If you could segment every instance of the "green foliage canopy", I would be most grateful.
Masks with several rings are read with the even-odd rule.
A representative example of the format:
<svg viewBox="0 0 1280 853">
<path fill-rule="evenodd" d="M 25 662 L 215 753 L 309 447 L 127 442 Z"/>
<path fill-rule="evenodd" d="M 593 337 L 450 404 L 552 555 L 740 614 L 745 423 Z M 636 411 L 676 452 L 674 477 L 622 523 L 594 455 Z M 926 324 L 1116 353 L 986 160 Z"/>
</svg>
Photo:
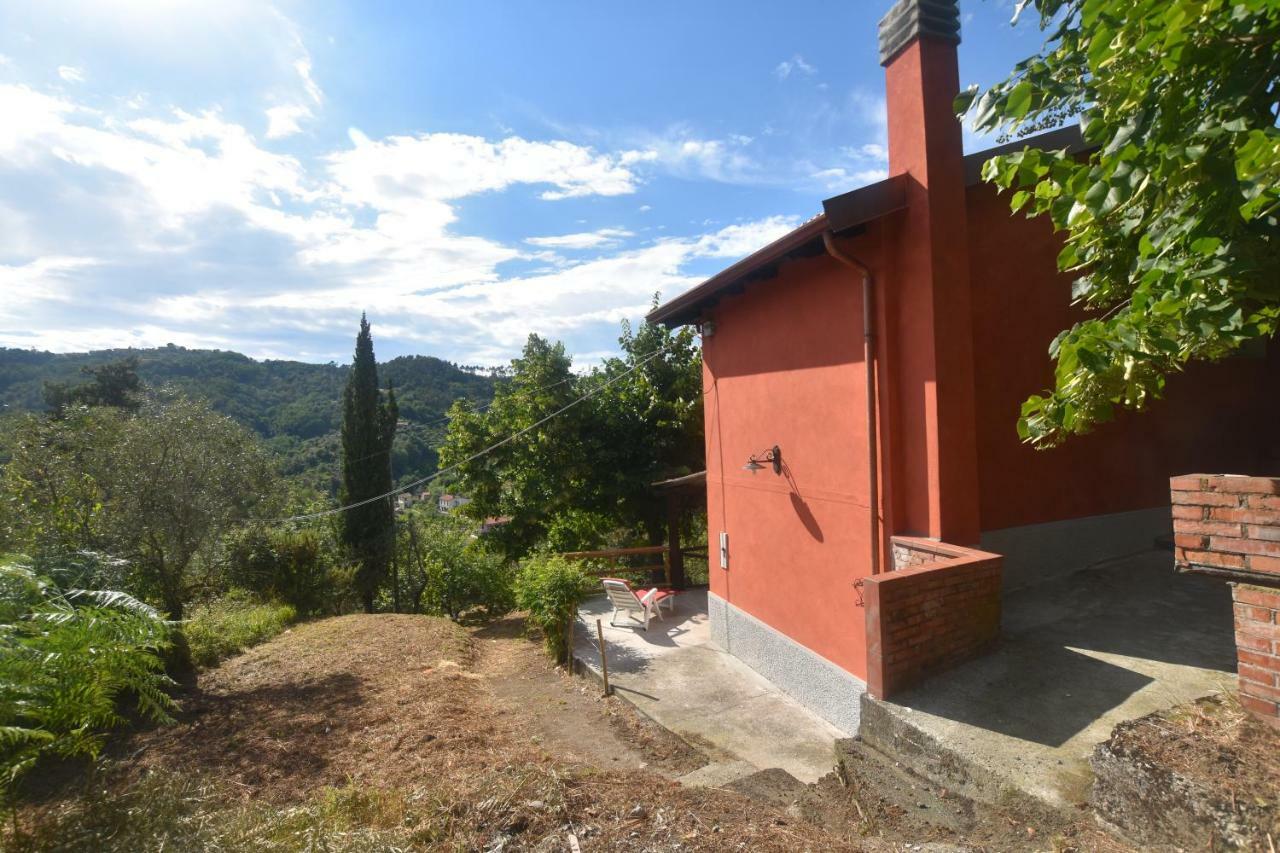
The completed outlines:
<svg viewBox="0 0 1280 853">
<path fill-rule="evenodd" d="M 81 366 L 81 373 L 90 377 L 89 381 L 73 386 L 68 383 L 46 382 L 44 386 L 44 400 L 56 418 L 60 417 L 69 406 L 105 406 L 117 408 L 135 413 L 141 404 L 143 385 L 137 373 L 138 361 L 135 356 L 97 365 Z"/>
<path fill-rule="evenodd" d="M 651 482 L 701 469 L 703 465 L 701 358 L 692 330 L 645 325 L 635 334 L 625 323 L 620 340 L 622 353 L 588 374 L 576 375 L 562 345 L 531 335 L 520 357 L 512 362 L 509 380 L 498 385 L 492 406 L 482 413 L 463 401 L 454 406 L 448 435 L 441 449 L 441 464 L 457 464 L 458 489 L 473 500 L 462 511 L 475 518 L 498 516 L 512 519 L 488 535 L 502 544 L 510 557 L 521 557 L 553 532 L 559 547 L 589 547 L 598 543 L 572 540 L 577 533 L 592 538 L 606 529 L 623 530 L 630 537 L 660 543 L 664 524 L 663 503 L 650 489 Z M 471 461 L 473 455 L 528 428 L 586 394 L 591 396 L 492 452 Z"/>
<path fill-rule="evenodd" d="M 61 421 L 28 417 L 19 422 L 11 448 L 12 457 L 4 472 L 5 538 L 45 562 L 59 562 L 78 551 L 104 552 L 127 561 L 130 592 L 162 603 L 172 619 L 179 619 L 198 582 L 197 571 L 212 572 L 224 533 L 272 503 L 277 493 L 276 475 L 253 435 L 230 419 L 211 411 L 205 403 L 163 394 L 145 404 L 135 417 L 107 408 L 69 410 Z"/>
<path fill-rule="evenodd" d="M 547 520 L 582 497 L 591 464 L 586 452 L 587 408 L 581 404 L 475 460 L 469 458 L 565 407 L 578 396 L 578 379 L 562 343 L 553 343 L 531 334 L 519 358 L 512 360 L 511 378 L 497 387 L 492 404 L 483 413 L 465 401 L 456 402 L 450 412 L 451 424 L 441 451 L 442 465 L 457 465 L 457 488 L 473 500 L 464 510 L 473 517 L 500 516 L 512 519 L 493 534 L 512 557 L 524 554 L 543 537 Z"/>
<path fill-rule="evenodd" d="M 1031 7 L 1050 36 L 1039 53 L 1018 64 L 1010 77 L 981 95 L 972 89 L 956 103 L 982 131 L 1026 132 L 1080 114 L 1086 142 L 1095 147 L 1083 156 L 1030 149 L 993 158 L 984 167 L 983 178 L 1013 191 L 1012 208 L 1048 217 L 1067 237 L 1057 265 L 1076 275 L 1073 298 L 1095 312 L 1054 339 L 1049 352 L 1056 360 L 1054 388 L 1025 401 L 1018 427 L 1024 439 L 1040 446 L 1055 445 L 1110 418 L 1117 407 L 1139 409 L 1162 394 L 1167 376 L 1192 360 L 1216 360 L 1237 351 L 1245 342 L 1274 335 L 1280 315 L 1280 254 L 1277 250 L 1280 204 L 1280 131 L 1276 127 L 1280 85 L 1280 0 L 1021 0 L 1018 12 Z"/>
<path fill-rule="evenodd" d="M 299 616 L 304 617 L 327 612 L 337 614 L 348 610 L 354 591 L 354 579 L 347 563 L 335 559 L 334 543 L 321 526 L 296 530 L 277 526 L 251 524 L 241 528 L 224 537 L 227 585 L 255 593 L 266 599 L 283 602 L 293 607 Z"/>
<path fill-rule="evenodd" d="M 114 552 L 136 564 L 141 591 L 161 600 L 171 619 L 181 619 L 191 591 L 193 568 L 211 569 L 223 535 L 264 508 L 269 508 L 276 494 L 275 472 L 251 433 L 230 419 L 211 411 L 205 403 L 179 398 L 149 402 L 139 417 L 127 419 L 119 441 L 111 451 L 107 475 L 111 484 L 104 520 Z"/>
</svg>

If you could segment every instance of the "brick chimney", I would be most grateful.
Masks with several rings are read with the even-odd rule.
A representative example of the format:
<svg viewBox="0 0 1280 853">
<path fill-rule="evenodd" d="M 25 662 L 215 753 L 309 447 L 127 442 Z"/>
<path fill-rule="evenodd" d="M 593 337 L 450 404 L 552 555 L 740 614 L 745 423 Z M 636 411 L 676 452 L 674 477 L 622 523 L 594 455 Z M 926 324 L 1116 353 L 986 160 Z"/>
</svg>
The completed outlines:
<svg viewBox="0 0 1280 853">
<path fill-rule="evenodd" d="M 972 326 L 962 133 L 952 105 L 959 88 L 957 50 L 960 39 L 960 14 L 956 0 L 899 0 L 879 24 L 879 53 L 885 71 L 890 175 L 908 175 L 907 208 L 890 249 L 893 283 L 885 289 L 886 317 L 890 335 L 896 443 L 891 464 L 897 465 L 893 532 L 927 536 L 962 545 L 977 544 L 979 533 L 978 469 L 974 421 L 974 383 Z"/>
</svg>

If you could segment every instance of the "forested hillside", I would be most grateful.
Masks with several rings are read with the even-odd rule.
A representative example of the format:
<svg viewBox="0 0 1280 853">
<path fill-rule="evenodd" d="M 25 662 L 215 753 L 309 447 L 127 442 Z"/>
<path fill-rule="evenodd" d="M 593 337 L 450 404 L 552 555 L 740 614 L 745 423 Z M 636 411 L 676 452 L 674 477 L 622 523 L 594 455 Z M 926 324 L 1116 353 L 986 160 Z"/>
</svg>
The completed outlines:
<svg viewBox="0 0 1280 853">
<path fill-rule="evenodd" d="M 123 349 L 67 354 L 0 348 L 0 411 L 44 410 L 43 387 L 45 382 L 79 383 L 84 379 L 80 368 L 134 356 L 138 361 L 138 375 L 151 387 L 173 386 L 190 396 L 206 400 L 214 408 L 257 432 L 282 459 L 285 472 L 329 493 L 336 487 L 342 392 L 350 365 L 318 364 L 273 360 L 257 361 L 235 352 L 167 347 L 152 349 Z M 443 418 L 450 405 L 460 396 L 482 403 L 492 398 L 494 379 L 433 357 L 404 356 L 379 364 L 380 380 L 395 385 L 401 419 L 393 454 L 393 472 L 398 482 L 422 476 L 436 469 L 436 447 L 443 435 Z"/>
</svg>

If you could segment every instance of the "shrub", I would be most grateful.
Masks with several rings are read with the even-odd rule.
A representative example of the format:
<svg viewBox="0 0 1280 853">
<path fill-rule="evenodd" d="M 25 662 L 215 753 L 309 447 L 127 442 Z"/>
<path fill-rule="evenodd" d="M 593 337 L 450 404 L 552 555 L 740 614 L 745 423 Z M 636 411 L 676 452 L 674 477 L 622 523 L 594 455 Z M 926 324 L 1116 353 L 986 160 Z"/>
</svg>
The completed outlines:
<svg viewBox="0 0 1280 853">
<path fill-rule="evenodd" d="M 232 591 L 219 599 L 194 607 L 190 618 L 183 623 L 182 630 L 190 650 L 191 662 L 199 668 L 209 667 L 252 646 L 263 642 L 279 634 L 296 621 L 297 613 L 293 605 L 260 601 L 244 591 Z"/>
<path fill-rule="evenodd" d="M 399 582 L 401 605 L 413 611 L 446 615 L 457 621 L 465 612 L 478 608 L 491 618 L 510 611 L 514 605 L 511 574 L 503 558 L 474 537 L 475 525 L 461 517 L 432 514 L 410 514 L 404 519 L 399 544 L 401 557 Z"/>
<path fill-rule="evenodd" d="M 570 620 L 576 616 L 577 609 L 589 589 L 592 578 L 585 574 L 580 564 L 555 554 L 538 552 L 526 560 L 522 565 L 516 581 L 516 598 L 518 606 L 528 611 L 528 620 L 542 631 L 546 648 L 557 662 L 564 662 L 568 660 L 567 630 Z"/>
<path fill-rule="evenodd" d="M 170 627 L 152 608 L 121 592 L 59 589 L 22 564 L 0 562 L 0 795 L 8 795 L 17 779 L 45 755 L 96 757 L 101 745 L 103 731 L 123 722 L 117 700 L 122 695 L 131 696 L 143 717 L 164 722 L 176 705 L 164 690 L 173 683 L 164 674 L 160 654 L 169 642 Z"/>
<path fill-rule="evenodd" d="M 328 557 L 337 548 L 314 530 L 292 531 L 249 526 L 228 537 L 228 579 L 232 586 L 255 592 L 264 597 L 290 604 L 303 617 L 322 612 L 339 613 L 347 609 L 353 596 L 349 594 L 354 580 Z"/>
</svg>

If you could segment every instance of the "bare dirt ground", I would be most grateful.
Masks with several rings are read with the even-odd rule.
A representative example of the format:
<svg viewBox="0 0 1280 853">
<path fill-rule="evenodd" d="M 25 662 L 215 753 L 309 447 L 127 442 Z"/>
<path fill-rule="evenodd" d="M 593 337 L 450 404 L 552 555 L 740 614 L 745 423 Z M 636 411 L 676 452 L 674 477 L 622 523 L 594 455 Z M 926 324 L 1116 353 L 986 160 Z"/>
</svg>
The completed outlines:
<svg viewBox="0 0 1280 853">
<path fill-rule="evenodd" d="M 602 699 L 594 682 L 572 677 L 553 667 L 514 617 L 470 630 L 430 616 L 354 615 L 307 623 L 200 676 L 185 698 L 178 724 L 124 736 L 109 749 L 117 771 L 108 784 L 126 789 L 154 778 L 208 779 L 228 807 L 281 809 L 285 816 L 344 791 L 379 797 L 372 812 L 405 847 L 471 850 L 786 850 L 922 849 L 1021 850 L 1121 850 L 1082 816 L 1077 822 L 1008 810 L 984 809 L 880 765 L 875 757 L 810 787 L 765 774 L 734 791 L 683 787 L 672 780 L 705 762 L 702 752 L 640 716 L 619 699 Z M 68 807 L 53 797 L 22 816 L 31 824 Z"/>
</svg>

